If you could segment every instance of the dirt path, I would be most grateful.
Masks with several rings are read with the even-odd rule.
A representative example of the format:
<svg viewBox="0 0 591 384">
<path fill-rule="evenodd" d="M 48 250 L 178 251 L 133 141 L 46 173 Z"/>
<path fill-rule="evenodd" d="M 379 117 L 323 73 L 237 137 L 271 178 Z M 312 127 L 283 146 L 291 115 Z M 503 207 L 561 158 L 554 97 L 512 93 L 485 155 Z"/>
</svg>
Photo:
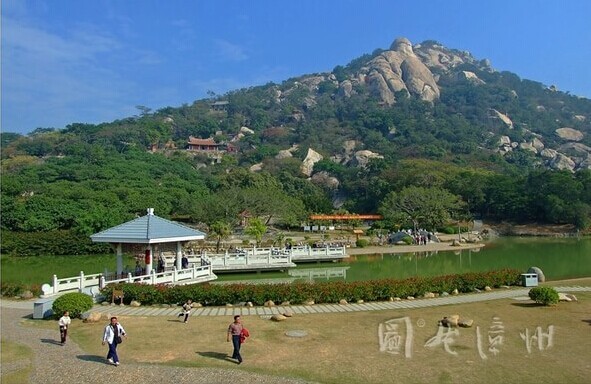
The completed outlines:
<svg viewBox="0 0 591 384">
<path fill-rule="evenodd" d="M 31 310 L 1 307 L 1 313 L 2 339 L 28 346 L 33 350 L 34 354 L 32 363 L 33 369 L 30 379 L 31 384 L 77 383 L 102 384 L 107 382 L 121 384 L 152 383 L 156 384 L 171 383 L 179 384 L 198 383 L 208 384 L 243 383 L 275 383 L 302 384 L 308 382 L 290 378 L 281 378 L 252 373 L 236 367 L 225 369 L 203 368 L 187 368 L 131 363 L 125 363 L 125 352 L 121 353 L 121 366 L 117 367 L 105 363 L 105 356 L 90 355 L 86 353 L 70 340 L 64 347 L 59 344 L 59 332 L 57 328 L 53 331 L 32 326 L 23 325 L 24 321 L 31 318 Z M 20 367 L 2 366 L 2 373 L 8 373 Z M 105 355 L 107 351 L 105 346 Z"/>
</svg>

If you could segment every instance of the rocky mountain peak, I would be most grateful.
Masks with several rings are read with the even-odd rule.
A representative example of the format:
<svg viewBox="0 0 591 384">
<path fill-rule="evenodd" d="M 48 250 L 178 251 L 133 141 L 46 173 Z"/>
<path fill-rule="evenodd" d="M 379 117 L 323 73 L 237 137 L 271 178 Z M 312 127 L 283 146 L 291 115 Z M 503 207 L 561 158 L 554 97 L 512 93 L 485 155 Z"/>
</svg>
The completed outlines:
<svg viewBox="0 0 591 384">
<path fill-rule="evenodd" d="M 407 55 L 412 55 L 414 54 L 412 46 L 412 43 L 408 39 L 403 37 L 399 37 L 394 40 L 390 47 L 390 50 L 395 51 L 397 51 L 403 53 Z"/>
<path fill-rule="evenodd" d="M 433 75 L 429 69 L 414 52 L 411 42 L 405 38 L 397 38 L 392 44 L 390 50 L 383 52 L 371 60 L 367 64 L 360 72 L 360 78 L 364 79 L 371 93 L 381 98 L 384 103 L 390 105 L 395 103 L 396 93 L 403 91 L 408 95 L 415 95 L 426 101 L 432 102 L 439 97 L 440 91 Z"/>
</svg>

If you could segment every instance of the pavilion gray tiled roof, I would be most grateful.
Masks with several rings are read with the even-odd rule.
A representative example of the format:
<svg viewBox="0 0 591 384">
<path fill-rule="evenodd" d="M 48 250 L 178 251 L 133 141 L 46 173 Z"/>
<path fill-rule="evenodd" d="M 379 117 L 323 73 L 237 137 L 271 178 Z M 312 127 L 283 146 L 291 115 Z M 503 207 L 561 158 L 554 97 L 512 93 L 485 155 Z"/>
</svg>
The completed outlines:
<svg viewBox="0 0 591 384">
<path fill-rule="evenodd" d="M 199 240 L 204 239 L 206 234 L 178 223 L 161 218 L 153 214 L 153 209 L 150 208 L 147 215 L 135 219 L 130 221 L 108 229 L 90 236 L 93 242 L 123 243 L 146 244 L 154 244 L 170 242 Z"/>
</svg>

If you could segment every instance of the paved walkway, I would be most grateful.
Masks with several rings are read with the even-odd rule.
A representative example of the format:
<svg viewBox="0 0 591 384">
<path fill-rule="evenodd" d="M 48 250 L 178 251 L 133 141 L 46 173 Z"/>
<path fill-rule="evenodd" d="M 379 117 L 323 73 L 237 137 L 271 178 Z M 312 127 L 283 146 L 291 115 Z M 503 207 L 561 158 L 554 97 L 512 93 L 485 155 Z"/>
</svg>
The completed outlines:
<svg viewBox="0 0 591 384">
<path fill-rule="evenodd" d="M 421 308 L 445 305 L 468 303 L 510 298 L 528 297 L 529 288 L 508 288 L 484 292 L 426 299 L 406 300 L 387 302 L 350 303 L 345 305 L 335 304 L 298 305 L 284 306 L 279 305 L 271 307 L 204 307 L 193 309 L 191 316 L 230 316 L 237 315 L 246 316 L 250 315 L 265 316 L 284 313 L 289 310 L 295 314 L 309 314 L 387 310 Z M 164 316 L 173 317 L 178 314 L 179 307 L 162 307 L 154 306 L 138 307 L 111 305 L 96 305 L 90 310 L 93 312 L 108 313 L 114 316 Z M 33 306 L 32 301 L 25 302 L 1 300 L 0 304 L 2 307 L 26 309 L 30 309 L 32 314 Z M 555 287 L 557 291 L 567 293 L 591 291 L 591 287 L 573 286 Z"/>
<path fill-rule="evenodd" d="M 237 315 L 246 316 L 250 315 L 267 316 L 284 313 L 289 310 L 296 314 L 312 314 L 369 311 L 420 308 L 445 305 L 478 302 L 508 298 L 528 297 L 529 288 L 508 289 L 498 289 L 493 291 L 425 299 L 405 300 L 386 302 L 351 303 L 346 305 L 334 304 L 323 304 L 262 307 L 203 307 L 192 310 L 191 316 L 232 316 Z M 111 314 L 115 316 L 166 316 L 173 317 L 178 314 L 179 307 L 162 308 L 158 307 L 148 307 L 112 306 L 95 306 L 92 311 Z M 555 288 L 560 292 L 568 293 L 586 291 L 591 291 L 591 287 L 567 286 Z"/>
</svg>

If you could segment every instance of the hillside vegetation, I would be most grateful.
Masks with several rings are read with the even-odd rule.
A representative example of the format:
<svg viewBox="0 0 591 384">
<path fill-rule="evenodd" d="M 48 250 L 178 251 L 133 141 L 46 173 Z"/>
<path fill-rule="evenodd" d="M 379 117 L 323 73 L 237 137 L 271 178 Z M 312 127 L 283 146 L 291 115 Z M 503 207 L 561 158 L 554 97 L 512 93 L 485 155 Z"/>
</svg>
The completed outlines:
<svg viewBox="0 0 591 384">
<path fill-rule="evenodd" d="M 397 39 L 388 50 L 378 49 L 328 73 L 312 74 L 215 96 L 178 107 L 167 107 L 154 111 L 139 105 L 137 116 L 102 124 L 73 123 L 61 129 L 40 128 L 27 135 L 2 132 L 2 251 L 12 253 L 24 243 L 43 238 L 43 242 L 68 238 L 87 244 L 89 235 L 143 214 L 151 206 L 159 216 L 183 221 L 206 229 L 215 224 L 237 225 L 242 211 L 278 226 L 298 226 L 312 213 L 383 213 L 386 219 L 378 225 L 390 229 L 413 226 L 431 228 L 473 218 L 575 225 L 578 229 L 588 228 L 591 220 L 591 101 L 509 73 L 495 71 L 486 60 L 476 60 L 469 53 L 443 47 L 432 40 L 413 46 L 405 39 Z M 213 150 L 188 150 L 190 138 L 213 139 Z M 92 249 L 57 249 L 51 252 L 81 253 Z"/>
</svg>

